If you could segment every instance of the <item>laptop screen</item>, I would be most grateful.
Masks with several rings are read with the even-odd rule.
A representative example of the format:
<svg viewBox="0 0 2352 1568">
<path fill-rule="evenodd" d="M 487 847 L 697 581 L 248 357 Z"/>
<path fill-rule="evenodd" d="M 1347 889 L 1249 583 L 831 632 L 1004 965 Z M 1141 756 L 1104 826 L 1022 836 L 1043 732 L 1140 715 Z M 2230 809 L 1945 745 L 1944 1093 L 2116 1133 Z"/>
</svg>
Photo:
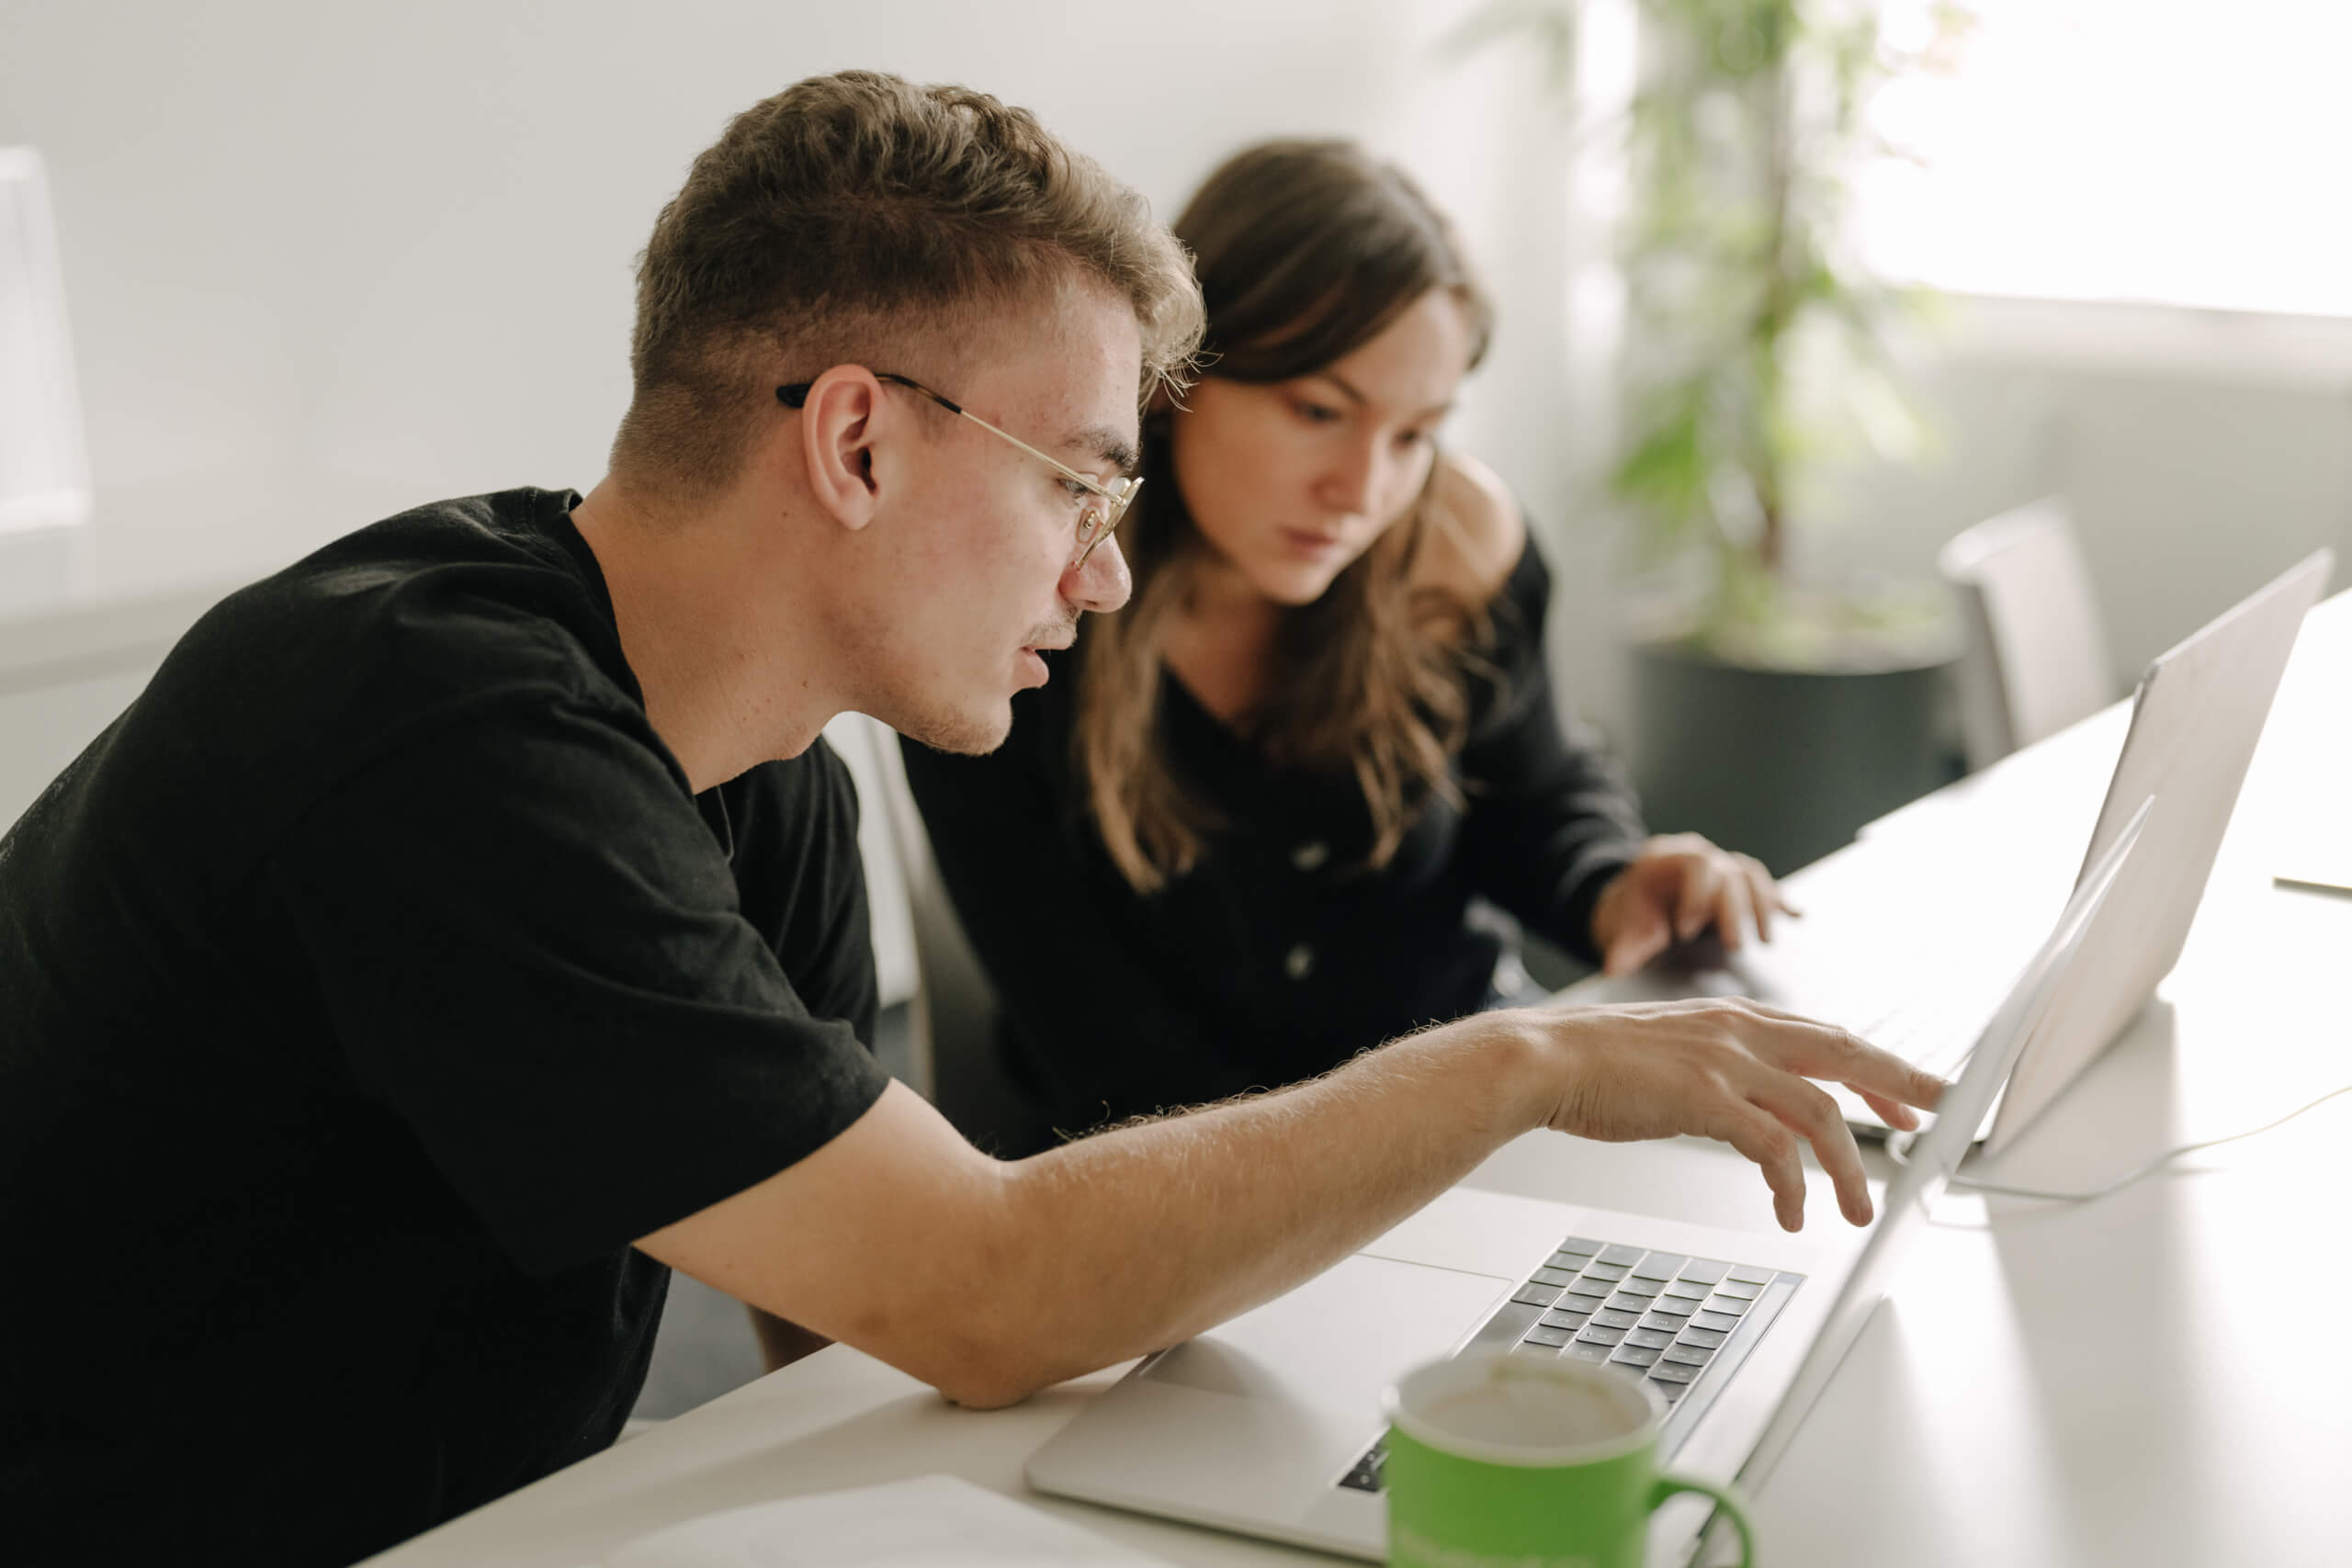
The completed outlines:
<svg viewBox="0 0 2352 1568">
<path fill-rule="evenodd" d="M 1917 1136 L 1907 1162 L 1888 1187 L 1871 1238 L 1849 1276 L 1787 1393 L 1740 1473 L 1741 1483 L 1752 1489 L 1763 1482 L 1884 1293 L 1889 1271 L 1961 1161 L 2020 1054 L 2046 1023 L 2061 982 L 2080 954 L 2116 882 L 2155 810 L 2156 802 L 2144 799 L 2083 875 L 2057 922 L 1981 1034 L 1963 1071 L 1944 1097 L 1934 1123 Z"/>
</svg>

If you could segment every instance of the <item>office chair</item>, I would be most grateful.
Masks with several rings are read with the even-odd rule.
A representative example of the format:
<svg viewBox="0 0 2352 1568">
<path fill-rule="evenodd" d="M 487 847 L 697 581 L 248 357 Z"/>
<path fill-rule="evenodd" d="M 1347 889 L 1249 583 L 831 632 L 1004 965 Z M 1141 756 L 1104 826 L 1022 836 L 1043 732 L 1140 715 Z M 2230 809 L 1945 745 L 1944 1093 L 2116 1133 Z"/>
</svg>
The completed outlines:
<svg viewBox="0 0 2352 1568">
<path fill-rule="evenodd" d="M 2079 720 L 2112 702 L 2117 694 L 2098 608 L 2066 502 L 2050 496 L 1975 525 L 1949 540 L 1939 553 L 1939 570 L 1959 597 L 1967 642 L 1958 673 L 1967 763 L 1973 771 Z"/>
</svg>

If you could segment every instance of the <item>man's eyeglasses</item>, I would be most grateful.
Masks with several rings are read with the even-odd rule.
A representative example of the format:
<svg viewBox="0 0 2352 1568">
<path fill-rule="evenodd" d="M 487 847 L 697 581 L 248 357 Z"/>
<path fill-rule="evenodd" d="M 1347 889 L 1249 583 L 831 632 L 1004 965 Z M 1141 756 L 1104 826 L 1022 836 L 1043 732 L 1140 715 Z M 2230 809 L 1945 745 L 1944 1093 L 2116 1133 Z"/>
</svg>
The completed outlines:
<svg viewBox="0 0 2352 1568">
<path fill-rule="evenodd" d="M 1070 468 L 968 411 L 951 400 L 906 376 L 875 371 L 876 379 L 910 389 L 957 416 L 966 419 L 1054 469 L 1078 492 L 1094 499 L 1080 513 L 1078 523 L 1078 547 L 1073 566 L 1082 568 L 1094 547 L 1114 531 L 1127 511 L 1143 481 L 1135 478 L 1121 478 L 1106 485 Z M 787 408 L 802 408 L 813 384 L 805 382 L 777 387 L 776 399 Z"/>
</svg>

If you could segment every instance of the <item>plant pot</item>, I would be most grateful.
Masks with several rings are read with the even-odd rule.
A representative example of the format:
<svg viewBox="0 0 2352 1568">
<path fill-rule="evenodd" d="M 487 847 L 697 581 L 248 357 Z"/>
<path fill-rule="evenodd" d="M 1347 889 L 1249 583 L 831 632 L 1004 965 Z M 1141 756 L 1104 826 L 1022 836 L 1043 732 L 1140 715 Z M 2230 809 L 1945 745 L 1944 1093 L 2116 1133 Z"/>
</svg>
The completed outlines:
<svg viewBox="0 0 2352 1568">
<path fill-rule="evenodd" d="M 1722 846 L 1752 854 L 1781 876 L 1845 845 L 1860 827 L 1959 775 L 1951 691 L 1956 655 L 1937 655 L 1863 671 L 1808 671 L 1741 667 L 1713 660 L 1684 644 L 1636 643 L 1632 649 L 1634 713 L 1629 762 L 1653 831 L 1699 831 Z"/>
</svg>

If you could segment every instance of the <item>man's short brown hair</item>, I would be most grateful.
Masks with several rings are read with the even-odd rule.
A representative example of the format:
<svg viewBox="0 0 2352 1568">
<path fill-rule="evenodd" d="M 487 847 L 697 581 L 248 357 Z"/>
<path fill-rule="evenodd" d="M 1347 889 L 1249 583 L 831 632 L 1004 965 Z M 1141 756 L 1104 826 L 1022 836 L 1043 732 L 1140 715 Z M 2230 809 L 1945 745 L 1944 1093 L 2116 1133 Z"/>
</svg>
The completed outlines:
<svg viewBox="0 0 2352 1568">
<path fill-rule="evenodd" d="M 1185 254 L 1136 194 L 1048 134 L 1031 113 L 961 85 L 916 85 L 885 73 L 857 71 L 806 80 L 738 115 L 661 213 L 640 263 L 632 349 L 633 400 L 615 443 L 614 464 L 701 494 L 731 480 L 755 423 L 771 411 L 777 379 L 806 379 L 842 361 L 901 370 L 878 359 L 917 340 L 951 344 L 1008 308 L 1046 299 L 1071 280 L 1104 287 L 1131 304 L 1142 333 L 1144 397 L 1182 378 L 1200 337 L 1203 309 Z"/>
</svg>

